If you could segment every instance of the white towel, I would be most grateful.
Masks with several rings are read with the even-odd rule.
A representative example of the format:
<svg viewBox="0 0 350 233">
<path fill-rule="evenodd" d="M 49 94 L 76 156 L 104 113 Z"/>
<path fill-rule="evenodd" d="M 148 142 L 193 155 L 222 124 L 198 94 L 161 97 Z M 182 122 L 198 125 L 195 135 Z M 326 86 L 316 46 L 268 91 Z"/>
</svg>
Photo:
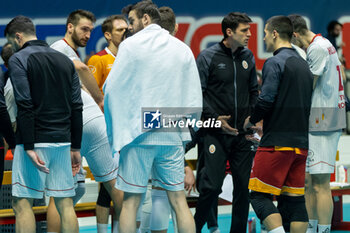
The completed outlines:
<svg viewBox="0 0 350 233">
<path fill-rule="evenodd" d="M 147 107 L 155 108 L 170 107 L 195 108 L 192 113 L 200 116 L 202 105 L 202 94 L 199 75 L 192 52 L 187 45 L 169 34 L 166 30 L 162 29 L 157 24 L 152 24 L 127 39 L 120 44 L 116 59 L 104 85 L 103 90 L 105 94 L 104 110 L 107 127 L 107 133 L 114 153 L 121 150 L 124 146 L 130 143 L 137 137 L 144 133 L 142 130 L 142 108 Z M 183 141 L 189 140 L 188 133 L 183 137 Z"/>
</svg>

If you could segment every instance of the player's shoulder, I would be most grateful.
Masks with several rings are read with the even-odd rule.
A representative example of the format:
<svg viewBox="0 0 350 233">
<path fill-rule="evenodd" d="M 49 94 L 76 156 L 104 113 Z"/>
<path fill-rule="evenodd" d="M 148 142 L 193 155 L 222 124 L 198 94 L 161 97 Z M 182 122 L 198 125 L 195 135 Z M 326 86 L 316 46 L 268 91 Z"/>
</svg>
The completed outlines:
<svg viewBox="0 0 350 233">
<path fill-rule="evenodd" d="M 198 58 L 200 58 L 213 57 L 215 54 L 220 53 L 224 54 L 225 53 L 224 51 L 220 45 L 220 43 L 217 43 L 201 51 L 199 55 L 198 54 Z"/>
<path fill-rule="evenodd" d="M 240 56 L 243 58 L 249 58 L 253 57 L 253 52 L 249 49 L 245 47 L 243 48 L 242 48 L 240 52 Z"/>
<path fill-rule="evenodd" d="M 93 56 L 100 56 L 100 57 L 108 54 L 106 50 L 104 49 L 100 51 Z"/>
<path fill-rule="evenodd" d="M 61 39 L 51 44 L 50 47 L 55 49 L 60 48 L 64 48 L 68 46 L 67 43 L 65 43 L 63 39 Z"/>
</svg>

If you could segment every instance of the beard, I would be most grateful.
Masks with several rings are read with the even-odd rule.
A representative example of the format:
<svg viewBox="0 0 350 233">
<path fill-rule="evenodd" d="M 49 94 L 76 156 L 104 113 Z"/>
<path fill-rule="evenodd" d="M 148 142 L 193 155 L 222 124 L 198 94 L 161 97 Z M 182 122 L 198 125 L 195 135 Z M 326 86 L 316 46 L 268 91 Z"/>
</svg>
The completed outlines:
<svg viewBox="0 0 350 233">
<path fill-rule="evenodd" d="M 72 35 L 72 39 L 73 43 L 79 47 L 86 47 L 87 41 L 85 42 L 84 40 L 80 39 L 79 38 L 75 30 L 74 30 Z"/>
<path fill-rule="evenodd" d="M 134 31 L 133 29 L 132 34 L 135 34 L 143 29 L 144 29 L 144 27 L 141 21 L 141 19 L 136 27 L 134 27 Z"/>
</svg>

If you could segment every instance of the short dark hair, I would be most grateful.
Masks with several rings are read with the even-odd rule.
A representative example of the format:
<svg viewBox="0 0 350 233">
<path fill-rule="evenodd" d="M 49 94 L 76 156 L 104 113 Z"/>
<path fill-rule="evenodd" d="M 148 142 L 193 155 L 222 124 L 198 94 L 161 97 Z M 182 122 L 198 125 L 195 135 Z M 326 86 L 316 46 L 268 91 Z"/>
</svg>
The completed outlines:
<svg viewBox="0 0 350 233">
<path fill-rule="evenodd" d="M 123 21 L 127 22 L 126 18 L 122 15 L 114 15 L 107 17 L 103 22 L 101 28 L 102 26 L 102 31 L 103 33 L 108 32 L 112 32 L 113 26 L 113 22 L 116 20 L 125 20 Z"/>
<path fill-rule="evenodd" d="M 172 34 L 174 32 L 176 23 L 176 17 L 173 10 L 169 7 L 165 6 L 159 8 L 160 15 L 161 17 L 160 26 L 168 31 Z"/>
<path fill-rule="evenodd" d="M 292 14 L 287 17 L 291 20 L 293 27 L 293 31 L 298 33 L 302 35 L 305 35 L 309 29 L 308 28 L 305 19 L 301 16 L 296 14 Z"/>
<path fill-rule="evenodd" d="M 161 20 L 160 14 L 158 8 L 156 4 L 155 4 L 150 0 L 144 0 L 137 3 L 131 7 L 130 11 L 135 10 L 137 18 L 140 19 L 142 18 L 144 14 L 145 14 L 149 15 L 153 23 L 159 24 L 159 23 Z"/>
<path fill-rule="evenodd" d="M 132 9 L 135 4 L 130 4 L 124 7 L 123 8 L 121 11 L 122 13 L 123 14 L 127 16 Z"/>
<path fill-rule="evenodd" d="M 222 21 L 221 25 L 224 38 L 226 38 L 229 36 L 226 34 L 226 30 L 229 28 L 235 31 L 240 23 L 245 23 L 243 24 L 249 23 L 253 22 L 252 21 L 248 16 L 247 14 L 238 12 L 232 12 L 227 15 L 226 15 Z"/>
<path fill-rule="evenodd" d="M 66 29 L 69 23 L 70 23 L 76 26 L 81 18 L 86 18 L 90 20 L 90 21 L 94 23 L 96 22 L 96 18 L 92 12 L 85 10 L 79 9 L 70 13 L 67 19 L 66 24 Z"/>
<path fill-rule="evenodd" d="M 3 45 L 1 52 L 1 58 L 3 59 L 4 63 L 4 64 L 7 68 L 8 64 L 8 61 L 10 58 L 14 53 L 14 51 L 10 43 L 7 43 Z"/>
<path fill-rule="evenodd" d="M 285 40 L 290 42 L 293 35 L 293 26 L 291 20 L 286 16 L 274 16 L 267 20 L 266 25 L 267 23 L 267 28 L 266 28 L 269 32 L 273 32 L 271 31 L 276 30 L 279 34 L 279 35 L 282 40 Z"/>
<path fill-rule="evenodd" d="M 344 26 L 339 22 L 335 20 L 333 20 L 330 22 L 329 23 L 327 27 L 327 32 L 329 33 L 334 29 L 336 25 L 340 25 L 342 27 Z"/>
<path fill-rule="evenodd" d="M 7 25 L 5 29 L 4 34 L 5 38 L 7 36 L 14 37 L 15 33 L 19 32 L 28 35 L 34 35 L 36 34 L 35 29 L 35 27 L 31 19 L 25 16 L 19 15 L 12 19 Z"/>
</svg>

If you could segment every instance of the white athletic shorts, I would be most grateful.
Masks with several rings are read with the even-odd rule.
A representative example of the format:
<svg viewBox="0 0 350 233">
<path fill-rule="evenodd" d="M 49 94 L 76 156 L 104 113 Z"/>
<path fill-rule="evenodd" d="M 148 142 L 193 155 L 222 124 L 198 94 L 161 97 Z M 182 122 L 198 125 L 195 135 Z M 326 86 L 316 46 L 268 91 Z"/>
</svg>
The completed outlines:
<svg viewBox="0 0 350 233">
<path fill-rule="evenodd" d="M 104 182 L 109 181 L 117 177 L 117 173 L 119 162 L 119 155 L 118 153 L 112 156 L 112 152 L 108 140 L 106 130 L 106 126 L 105 121 L 103 116 L 95 118 L 84 124 L 83 128 L 83 132 L 81 148 L 81 155 L 85 157 L 92 173 L 94 177 L 97 182 Z"/>
<path fill-rule="evenodd" d="M 152 185 L 163 188 L 170 191 L 177 191 L 184 190 L 184 150 L 181 139 L 178 140 L 181 145 L 145 145 L 141 143 L 139 144 L 130 144 L 124 147 L 120 152 L 120 158 L 116 188 L 123 191 L 133 193 L 146 193 L 149 176 L 152 175 Z M 157 137 L 158 133 L 153 133 Z"/>
<path fill-rule="evenodd" d="M 334 172 L 336 156 L 338 145 L 339 139 L 341 135 L 341 131 L 333 131 L 329 132 L 309 132 L 309 149 L 308 156 L 306 164 L 306 172 L 313 174 L 330 174 Z"/>
<path fill-rule="evenodd" d="M 35 144 L 35 148 L 34 150 L 38 155 L 41 160 L 45 162 L 45 166 L 49 168 L 50 172 L 49 174 L 39 171 L 33 164 L 29 157 L 24 150 L 23 145 L 16 145 L 12 169 L 12 195 L 16 197 L 30 198 L 41 199 L 45 191 L 47 196 L 58 197 L 71 197 L 75 195 L 75 190 L 72 172 L 70 150 L 70 143 L 66 143 L 66 145 L 62 145 L 62 143 L 42 143 L 46 145 L 40 148 L 40 144 Z"/>
</svg>

